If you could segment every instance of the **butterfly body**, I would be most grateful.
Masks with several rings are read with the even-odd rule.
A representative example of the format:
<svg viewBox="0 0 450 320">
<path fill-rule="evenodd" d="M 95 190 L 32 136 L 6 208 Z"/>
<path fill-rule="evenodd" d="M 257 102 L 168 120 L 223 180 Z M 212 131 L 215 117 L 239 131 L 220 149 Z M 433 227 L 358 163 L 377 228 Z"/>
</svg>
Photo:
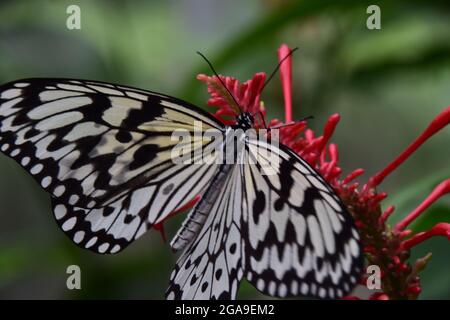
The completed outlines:
<svg viewBox="0 0 450 320">
<path fill-rule="evenodd" d="M 239 115 L 234 126 L 227 127 L 206 112 L 184 101 L 159 93 L 96 81 L 39 78 L 19 80 L 0 86 L 0 150 L 17 162 L 49 193 L 56 222 L 68 237 L 78 246 L 99 253 L 117 253 L 200 194 L 201 199 L 191 212 L 172 243 L 174 249 L 184 249 L 172 274 L 166 296 L 170 299 L 205 299 L 236 298 L 240 281 L 245 278 L 262 293 L 277 297 L 304 296 L 335 298 L 348 294 L 357 283 L 363 267 L 360 239 L 352 218 L 335 192 L 314 168 L 286 146 L 252 135 L 253 116 L 245 112 Z M 173 140 L 173 132 L 184 129 L 190 137 L 185 142 L 189 148 L 181 149 L 181 156 L 191 160 L 187 163 L 173 161 L 172 153 L 180 142 Z M 196 122 L 202 122 L 201 134 L 213 130 L 221 139 L 205 139 L 196 135 Z M 207 154 L 209 161 L 203 161 Z"/>
<path fill-rule="evenodd" d="M 190 212 L 170 244 L 171 248 L 175 251 L 183 250 L 197 235 L 204 223 L 214 203 L 223 189 L 227 177 L 232 168 L 232 166 L 239 162 L 240 155 L 243 151 L 243 141 L 246 137 L 245 132 L 253 128 L 254 117 L 249 113 L 242 113 L 237 117 L 235 125 L 226 127 L 224 135 L 223 153 L 232 153 L 234 157 L 222 157 L 226 161 L 232 162 L 231 164 L 227 163 L 221 164 L 217 173 L 212 180 L 211 183 L 203 195 L 201 199 Z"/>
<path fill-rule="evenodd" d="M 170 244 L 171 248 L 175 251 L 183 250 L 197 235 L 204 224 L 209 213 L 214 203 L 223 189 L 224 183 L 229 172 L 232 168 L 232 165 L 223 164 L 220 168 L 216 176 L 212 179 L 211 183 L 199 201 L 190 212 Z"/>
<path fill-rule="evenodd" d="M 243 112 L 236 117 L 236 124 L 232 127 L 236 129 L 241 129 L 245 131 L 250 129 L 254 127 L 254 118 L 251 113 L 247 112 Z"/>
</svg>

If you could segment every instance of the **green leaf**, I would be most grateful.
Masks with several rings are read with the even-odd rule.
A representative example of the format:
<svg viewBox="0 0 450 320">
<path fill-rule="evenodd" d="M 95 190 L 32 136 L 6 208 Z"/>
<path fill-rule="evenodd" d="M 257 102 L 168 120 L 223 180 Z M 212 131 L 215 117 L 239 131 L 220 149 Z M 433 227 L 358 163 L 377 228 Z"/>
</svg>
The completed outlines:
<svg viewBox="0 0 450 320">
<path fill-rule="evenodd" d="M 415 233 L 425 231 L 430 229 L 438 223 L 443 222 L 450 223 L 450 206 L 442 204 L 436 204 L 431 207 L 424 212 L 415 220 L 411 224 L 408 228 L 412 230 Z"/>
</svg>

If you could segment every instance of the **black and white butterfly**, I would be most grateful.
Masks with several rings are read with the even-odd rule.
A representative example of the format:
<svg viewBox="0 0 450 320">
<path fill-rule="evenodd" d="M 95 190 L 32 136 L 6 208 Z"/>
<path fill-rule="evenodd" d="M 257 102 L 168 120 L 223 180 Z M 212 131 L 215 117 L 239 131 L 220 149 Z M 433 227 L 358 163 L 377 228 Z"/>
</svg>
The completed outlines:
<svg viewBox="0 0 450 320">
<path fill-rule="evenodd" d="M 0 150 L 18 162 L 51 196 L 54 215 L 61 229 L 79 246 L 100 253 L 116 253 L 198 195 L 203 196 L 191 211 L 170 245 L 175 249 L 184 250 L 172 274 L 166 296 L 170 299 L 186 299 L 235 298 L 241 281 L 244 277 L 261 292 L 275 297 L 304 296 L 335 298 L 348 294 L 358 282 L 363 267 L 362 252 L 358 233 L 350 216 L 333 190 L 316 171 L 294 152 L 283 145 L 275 146 L 262 140 L 244 137 L 242 147 L 246 155 L 257 160 L 253 163 L 223 164 L 213 161 L 206 163 L 176 163 L 171 160 L 171 153 L 177 143 L 170 138 L 174 130 L 182 128 L 193 134 L 194 122 L 201 121 L 203 131 L 212 129 L 220 132 L 224 140 L 192 139 L 191 148 L 186 149 L 193 158 L 215 149 L 226 152 L 224 144 L 233 129 L 247 130 L 252 127 L 254 119 L 249 113 L 241 113 L 233 127 L 225 126 L 208 113 L 186 102 L 162 94 L 101 82 L 63 79 L 24 79 L 0 86 Z M 263 172 L 268 163 L 275 174 L 267 175 Z M 267 151 L 279 161 L 267 159 Z"/>
</svg>

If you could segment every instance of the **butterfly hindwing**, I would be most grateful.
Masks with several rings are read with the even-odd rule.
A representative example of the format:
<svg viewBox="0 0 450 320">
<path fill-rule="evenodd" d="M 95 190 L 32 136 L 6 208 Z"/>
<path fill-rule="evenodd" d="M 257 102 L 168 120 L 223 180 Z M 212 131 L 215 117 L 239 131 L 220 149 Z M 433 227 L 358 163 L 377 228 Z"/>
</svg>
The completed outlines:
<svg viewBox="0 0 450 320">
<path fill-rule="evenodd" d="M 234 281 L 240 281 L 243 276 L 259 290 L 265 294 L 278 297 L 301 296 L 311 296 L 323 298 L 337 298 L 347 294 L 354 286 L 362 269 L 362 253 L 357 232 L 350 216 L 333 190 L 315 170 L 288 148 L 250 139 L 246 143 L 247 152 L 241 154 L 245 157 L 229 174 L 218 199 L 207 199 L 215 204 L 197 237 L 183 253 L 172 275 L 167 297 L 178 299 L 202 299 L 228 297 L 235 298 Z M 223 269 L 224 264 L 219 257 L 225 257 L 224 261 L 239 261 L 222 284 L 210 275 L 218 268 Z M 240 254 L 235 260 L 227 257 L 230 245 Z M 218 237 L 220 230 L 229 230 Z M 227 294 L 220 296 L 215 293 L 222 292 Z"/>
<path fill-rule="evenodd" d="M 223 182 L 222 191 L 214 203 L 199 234 L 185 250 L 179 259 L 171 276 L 170 284 L 165 295 L 169 299 L 235 299 L 240 281 L 243 275 L 243 247 L 244 243 L 241 235 L 242 189 L 238 167 L 234 167 Z"/>
<path fill-rule="evenodd" d="M 245 200 L 244 225 L 247 231 L 245 258 L 246 271 L 245 276 L 257 289 L 265 294 L 278 297 L 299 296 L 313 296 L 323 298 L 335 298 L 344 296 L 355 286 L 363 267 L 362 252 L 358 235 L 352 219 L 333 190 L 311 166 L 283 144 L 278 147 L 258 141 L 252 140 L 247 145 L 250 155 L 257 160 L 254 164 L 246 165 L 243 176 Z"/>
</svg>

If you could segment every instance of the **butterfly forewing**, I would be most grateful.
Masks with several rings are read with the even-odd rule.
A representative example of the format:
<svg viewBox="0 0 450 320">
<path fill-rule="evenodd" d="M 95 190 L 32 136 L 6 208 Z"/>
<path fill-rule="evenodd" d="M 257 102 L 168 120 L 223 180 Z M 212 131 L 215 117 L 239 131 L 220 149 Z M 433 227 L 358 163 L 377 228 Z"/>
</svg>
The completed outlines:
<svg viewBox="0 0 450 320">
<path fill-rule="evenodd" d="M 186 102 L 160 94 L 117 85 L 89 81 L 58 79 L 26 79 L 0 86 L 0 150 L 20 163 L 52 197 L 55 210 L 55 216 L 63 229 L 76 243 L 95 251 L 111 252 L 120 250 L 111 239 L 116 239 L 122 248 L 153 224 L 161 221 L 175 209 L 185 204 L 202 191 L 217 168 L 213 161 L 200 167 L 173 162 L 171 151 L 180 140 L 172 139 L 173 130 L 185 129 L 191 137 L 191 148 L 184 149 L 186 154 L 195 157 L 220 142 L 194 139 L 194 131 L 212 129 L 222 132 L 223 126 L 211 116 Z M 195 127 L 196 122 L 201 122 L 201 128 Z"/>
</svg>

